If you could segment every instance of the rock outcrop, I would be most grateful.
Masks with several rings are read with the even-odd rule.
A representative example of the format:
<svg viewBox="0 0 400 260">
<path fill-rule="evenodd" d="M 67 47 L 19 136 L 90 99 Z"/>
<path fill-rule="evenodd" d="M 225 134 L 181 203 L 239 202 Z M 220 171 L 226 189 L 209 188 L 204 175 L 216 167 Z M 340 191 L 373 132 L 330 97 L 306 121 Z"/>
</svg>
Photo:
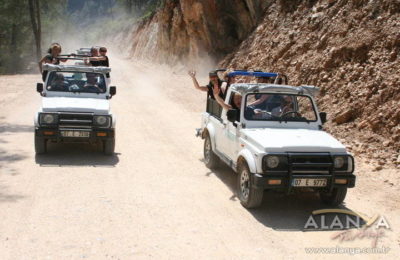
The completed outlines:
<svg viewBox="0 0 400 260">
<path fill-rule="evenodd" d="M 262 20 L 253 33 L 233 52 L 224 59 L 220 65 L 230 68 L 243 69 L 259 69 L 284 73 L 290 77 L 289 84 L 309 84 L 321 87 L 321 96 L 318 100 L 320 110 L 328 112 L 329 122 L 325 127 L 337 137 L 342 138 L 354 153 L 363 153 L 383 164 L 395 163 L 400 152 L 400 30 L 400 2 L 396 0 L 276 0 L 268 7 Z"/>
<path fill-rule="evenodd" d="M 155 60 L 161 62 L 173 63 L 178 60 L 195 60 L 200 57 L 207 56 L 215 58 L 221 58 L 232 51 L 249 35 L 256 26 L 262 16 L 263 12 L 269 1 L 255 0 L 181 0 L 177 1 L 171 0 L 166 0 L 160 8 L 151 16 L 145 19 L 135 27 L 131 33 L 132 37 L 129 48 L 130 55 L 135 58 L 143 58 Z"/>
</svg>

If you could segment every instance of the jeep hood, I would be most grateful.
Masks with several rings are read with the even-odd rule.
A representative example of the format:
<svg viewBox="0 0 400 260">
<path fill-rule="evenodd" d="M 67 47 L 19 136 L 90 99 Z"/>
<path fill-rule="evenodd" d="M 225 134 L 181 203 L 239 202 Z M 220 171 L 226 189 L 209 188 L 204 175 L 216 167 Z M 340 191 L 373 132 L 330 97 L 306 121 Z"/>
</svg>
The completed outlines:
<svg viewBox="0 0 400 260">
<path fill-rule="evenodd" d="M 336 139 L 324 131 L 308 129 L 282 129 L 269 128 L 265 129 L 242 129 L 243 137 L 253 145 L 266 152 L 326 152 L 341 153 L 346 152 L 345 147 Z"/>
<path fill-rule="evenodd" d="M 61 111 L 69 112 L 88 112 L 96 114 L 109 114 L 109 100 L 104 99 L 86 98 L 57 97 L 43 97 L 42 100 L 42 112 L 63 112 Z"/>
</svg>

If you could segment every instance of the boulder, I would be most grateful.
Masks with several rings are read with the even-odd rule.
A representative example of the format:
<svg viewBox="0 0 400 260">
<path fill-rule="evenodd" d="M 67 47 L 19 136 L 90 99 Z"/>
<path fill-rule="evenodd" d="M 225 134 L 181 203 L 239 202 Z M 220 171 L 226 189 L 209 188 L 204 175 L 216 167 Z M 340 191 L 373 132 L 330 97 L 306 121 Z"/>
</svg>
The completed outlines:
<svg viewBox="0 0 400 260">
<path fill-rule="evenodd" d="M 354 119 L 355 115 L 355 111 L 353 109 L 349 109 L 341 113 L 337 114 L 333 120 L 335 123 L 340 124 L 346 123 L 352 121 Z"/>
</svg>

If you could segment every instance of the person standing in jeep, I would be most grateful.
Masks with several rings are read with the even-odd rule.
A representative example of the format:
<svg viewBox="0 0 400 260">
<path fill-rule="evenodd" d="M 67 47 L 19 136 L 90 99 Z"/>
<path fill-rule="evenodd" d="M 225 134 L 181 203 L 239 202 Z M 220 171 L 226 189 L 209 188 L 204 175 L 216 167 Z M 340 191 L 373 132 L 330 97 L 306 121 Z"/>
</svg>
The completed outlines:
<svg viewBox="0 0 400 260">
<path fill-rule="evenodd" d="M 188 73 L 191 78 L 192 78 L 193 82 L 195 88 L 201 91 L 207 92 L 209 97 L 213 99 L 215 99 L 213 91 L 214 87 L 218 88 L 219 90 L 219 94 L 218 94 L 222 99 L 224 96 L 225 86 L 224 82 L 220 80 L 216 71 L 211 71 L 209 74 L 209 79 L 210 81 L 208 85 L 204 86 L 200 86 L 196 78 L 196 72 L 194 71 L 189 71 Z"/>
<path fill-rule="evenodd" d="M 49 48 L 48 50 L 48 54 L 41 59 L 38 63 L 40 72 L 42 74 L 42 78 L 44 82 L 45 81 L 47 76 L 48 71 L 43 71 L 42 66 L 44 63 L 48 63 L 58 65 L 59 65 L 61 60 L 61 62 L 65 62 L 68 60 L 58 58 L 62 51 L 61 45 L 58 43 L 52 43 Z"/>
<path fill-rule="evenodd" d="M 104 66 L 108 67 L 109 64 L 107 56 L 99 56 L 99 51 L 96 47 L 92 47 L 90 51 L 91 52 L 91 56 L 86 60 L 85 59 L 85 64 L 88 65 L 95 67 L 100 66 Z M 103 51 L 105 49 L 105 53 L 108 51 L 102 46 L 100 49 L 104 48 Z"/>
<path fill-rule="evenodd" d="M 87 65 L 89 65 L 94 67 L 101 66 L 105 67 L 109 67 L 109 60 L 107 55 L 107 48 L 105 47 L 100 47 L 98 50 L 96 47 L 92 47 L 91 50 L 91 57 L 87 58 L 89 59 L 85 61 L 86 66 Z M 106 76 L 107 81 L 108 79 L 108 83 L 110 83 L 110 73 L 107 73 Z M 99 54 L 100 52 L 100 56 Z"/>
</svg>

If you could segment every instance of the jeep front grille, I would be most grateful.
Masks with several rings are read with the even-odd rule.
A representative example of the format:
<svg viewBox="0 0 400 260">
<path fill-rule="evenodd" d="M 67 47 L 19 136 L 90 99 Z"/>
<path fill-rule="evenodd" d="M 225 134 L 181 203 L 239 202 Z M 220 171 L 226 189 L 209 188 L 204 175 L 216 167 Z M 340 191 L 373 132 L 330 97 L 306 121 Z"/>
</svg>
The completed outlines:
<svg viewBox="0 0 400 260">
<path fill-rule="evenodd" d="M 332 166 L 332 159 L 329 153 L 289 153 L 289 158 L 292 171 L 293 174 L 314 174 L 319 173 L 324 174 L 328 174 Z"/>
<path fill-rule="evenodd" d="M 73 113 L 61 112 L 59 115 L 59 128 L 74 128 L 87 129 L 92 128 L 93 122 L 93 114 L 91 113 Z"/>
</svg>

